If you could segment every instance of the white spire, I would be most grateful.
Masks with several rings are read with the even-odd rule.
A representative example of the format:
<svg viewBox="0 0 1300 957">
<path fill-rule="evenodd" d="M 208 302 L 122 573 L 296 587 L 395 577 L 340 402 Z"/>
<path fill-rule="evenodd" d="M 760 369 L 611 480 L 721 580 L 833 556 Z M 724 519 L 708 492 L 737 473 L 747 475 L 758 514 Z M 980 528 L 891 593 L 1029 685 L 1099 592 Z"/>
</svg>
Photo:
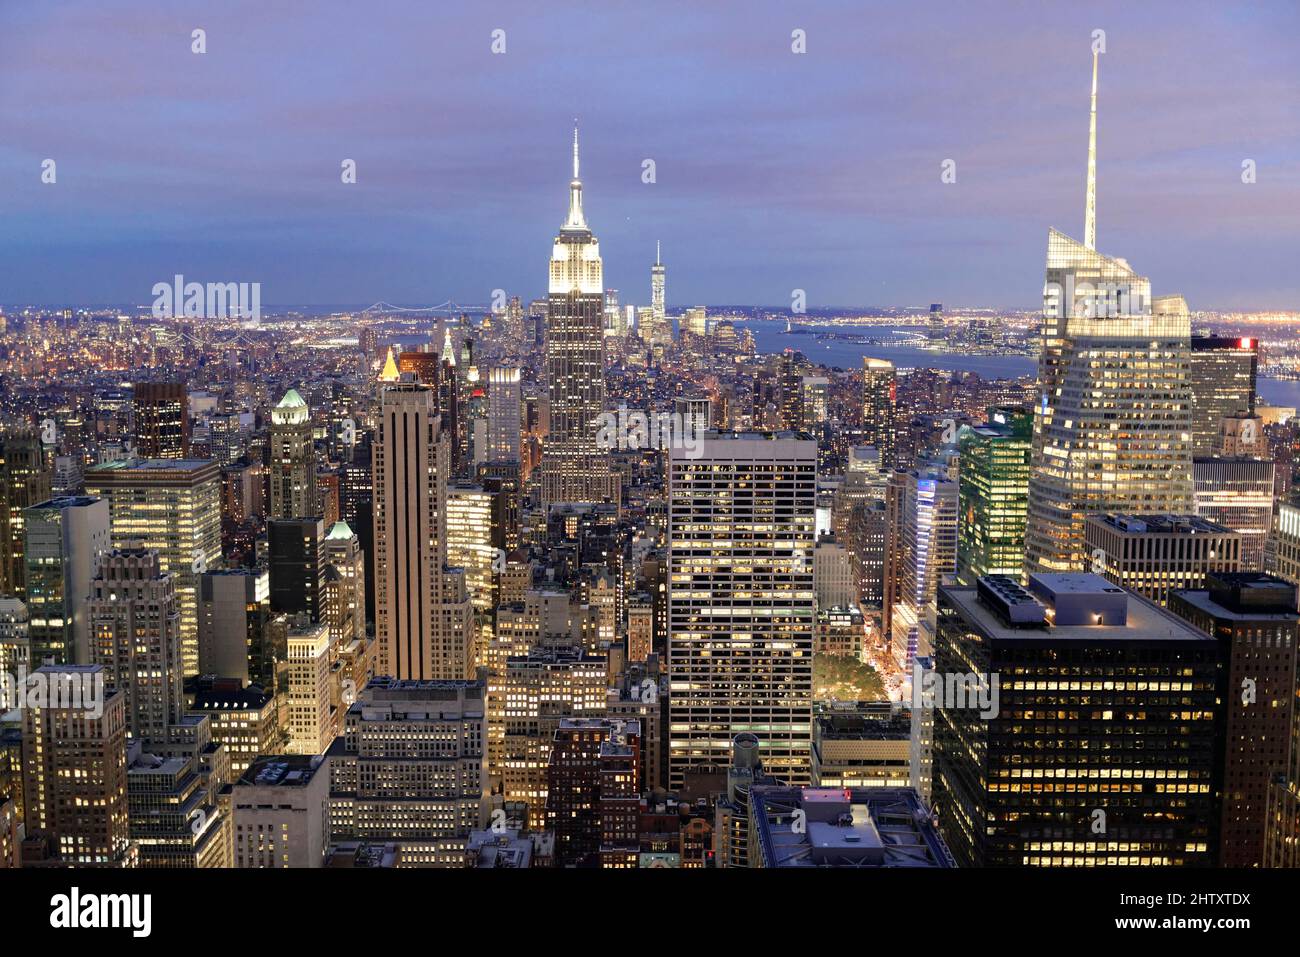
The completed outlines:
<svg viewBox="0 0 1300 957">
<path fill-rule="evenodd" d="M 582 207 L 582 186 L 579 176 L 579 153 L 578 128 L 575 118 L 573 150 L 573 178 L 570 185 L 570 201 L 568 217 L 563 225 L 563 229 L 587 229 Z"/>
<path fill-rule="evenodd" d="M 1096 250 L 1096 153 L 1098 53 L 1094 48 L 1093 59 L 1089 140 L 1088 155 L 1084 240 L 1085 247 L 1090 250 Z"/>
<path fill-rule="evenodd" d="M 661 265 L 660 243 L 657 239 L 656 244 L 656 265 Z"/>
<path fill-rule="evenodd" d="M 579 135 L 577 123 L 575 118 L 573 150 L 573 180 L 579 180 Z M 1095 95 L 1095 77 L 1094 79 L 1094 97 Z"/>
</svg>

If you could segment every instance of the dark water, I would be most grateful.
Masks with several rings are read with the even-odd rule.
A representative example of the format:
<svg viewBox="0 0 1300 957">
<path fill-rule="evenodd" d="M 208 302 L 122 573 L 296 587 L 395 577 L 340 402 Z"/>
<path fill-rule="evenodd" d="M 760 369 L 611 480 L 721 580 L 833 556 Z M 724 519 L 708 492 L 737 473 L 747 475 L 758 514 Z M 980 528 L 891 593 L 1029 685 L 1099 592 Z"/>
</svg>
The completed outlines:
<svg viewBox="0 0 1300 957">
<path fill-rule="evenodd" d="M 1013 378 L 1036 375 L 1037 357 L 1014 355 L 966 355 L 958 353 L 932 352 L 912 345 L 901 332 L 916 332 L 916 326 L 905 330 L 881 326 L 838 326 L 833 331 L 847 334 L 862 335 L 887 341 L 892 337 L 898 338 L 898 344 L 867 344 L 818 338 L 815 334 L 786 334 L 784 322 L 752 321 L 744 325 L 754 336 L 758 351 L 762 353 L 779 353 L 788 348 L 796 349 L 818 364 L 859 369 L 863 356 L 870 356 L 889 360 L 900 370 L 919 368 L 974 371 L 984 378 Z"/>
</svg>

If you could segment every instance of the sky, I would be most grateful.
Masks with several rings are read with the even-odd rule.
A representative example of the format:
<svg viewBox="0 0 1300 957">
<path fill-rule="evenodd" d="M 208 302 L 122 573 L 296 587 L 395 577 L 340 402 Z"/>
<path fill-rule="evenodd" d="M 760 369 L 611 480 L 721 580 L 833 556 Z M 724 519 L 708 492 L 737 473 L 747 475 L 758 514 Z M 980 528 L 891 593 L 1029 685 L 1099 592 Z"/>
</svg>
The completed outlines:
<svg viewBox="0 0 1300 957">
<path fill-rule="evenodd" d="M 0 304 L 149 304 L 155 282 L 261 282 L 263 305 L 488 303 L 497 288 L 528 298 L 544 295 L 551 243 L 566 212 L 573 119 L 581 128 L 585 213 L 601 245 L 606 281 L 624 302 L 647 304 L 656 239 L 662 242 L 669 304 L 790 305 L 793 289 L 804 290 L 809 308 L 944 304 L 1034 308 L 1040 302 L 1048 227 L 1082 236 L 1092 33 L 1105 30 L 1099 93 L 1097 245 L 1152 279 L 1153 294 L 1183 293 L 1193 309 L 1300 309 L 1300 4 L 1292 0 L 1239 6 L 1210 2 L 801 2 L 522 2 L 225 0 L 221 5 L 180 0 L 0 0 Z M 192 53 L 193 29 L 206 31 L 206 54 Z M 341 182 L 343 160 L 356 161 L 356 183 Z M 793 53 L 792 31 L 803 30 L 807 52 Z M 41 182 L 44 160 L 54 159 L 55 183 Z M 504 30 L 505 53 L 492 52 L 494 30 Z M 1242 183 L 1244 161 L 1254 161 L 1255 183 Z M 941 181 L 945 160 L 955 163 L 955 183 Z M 654 161 L 654 183 L 642 182 L 646 159 Z"/>
</svg>

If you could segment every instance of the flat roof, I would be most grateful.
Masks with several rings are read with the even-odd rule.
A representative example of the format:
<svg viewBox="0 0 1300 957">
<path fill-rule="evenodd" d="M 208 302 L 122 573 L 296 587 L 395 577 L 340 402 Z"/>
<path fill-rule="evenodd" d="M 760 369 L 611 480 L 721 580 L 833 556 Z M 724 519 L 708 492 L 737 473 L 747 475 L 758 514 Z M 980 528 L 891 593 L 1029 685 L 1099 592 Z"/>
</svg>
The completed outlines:
<svg viewBox="0 0 1300 957">
<path fill-rule="evenodd" d="M 805 788 L 759 785 L 751 790 L 751 812 L 768 867 L 848 867 L 859 868 L 900 867 L 947 868 L 955 865 L 929 811 L 912 788 Z"/>
<path fill-rule="evenodd" d="M 163 471 L 168 470 L 193 471 L 216 464 L 214 460 L 208 459 L 135 459 L 133 460 L 119 460 L 92 466 L 85 471 L 89 473 L 100 473 L 130 471 Z"/>
<path fill-rule="evenodd" d="M 1295 622 L 1300 616 L 1297 612 L 1287 611 L 1236 610 L 1214 601 L 1209 590 L 1185 590 L 1173 592 L 1185 602 L 1203 612 L 1225 620 L 1271 622 Z"/>
<path fill-rule="evenodd" d="M 1236 534 L 1233 529 L 1199 515 L 1188 514 L 1095 514 L 1087 516 L 1087 521 L 1103 525 L 1123 533 L 1134 534 L 1207 533 L 1222 534 Z M 1142 527 L 1134 527 L 1138 522 Z"/>
<path fill-rule="evenodd" d="M 1128 600 L 1126 624 L 1114 624 L 1049 626 L 1045 628 L 1014 628 L 1004 625 L 994 612 L 979 601 L 975 587 L 940 586 L 939 592 L 955 607 L 993 639 L 1011 641 L 1072 640 L 1082 641 L 1147 640 L 1214 641 L 1212 637 L 1174 614 L 1132 592 L 1120 589 Z M 1071 573 L 1044 578 L 1071 578 Z M 1089 594 L 1094 589 L 1090 581 L 1086 587 Z M 1086 573 L 1074 573 L 1084 578 Z"/>
</svg>

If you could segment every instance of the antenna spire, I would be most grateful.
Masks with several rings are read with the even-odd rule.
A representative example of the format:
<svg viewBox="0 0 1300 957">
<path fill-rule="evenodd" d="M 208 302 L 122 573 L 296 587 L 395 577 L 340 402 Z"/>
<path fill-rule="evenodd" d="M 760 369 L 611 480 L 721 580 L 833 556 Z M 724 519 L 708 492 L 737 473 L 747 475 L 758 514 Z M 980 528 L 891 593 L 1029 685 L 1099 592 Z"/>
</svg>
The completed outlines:
<svg viewBox="0 0 1300 957">
<path fill-rule="evenodd" d="M 656 240 L 656 265 L 661 265 L 660 246 L 660 241 Z"/>
<path fill-rule="evenodd" d="M 573 180 L 579 179 L 579 137 L 577 121 L 575 117 L 574 130 L 573 155 Z M 1094 98 L 1095 96 L 1095 75 L 1094 77 Z"/>
<path fill-rule="evenodd" d="M 1098 52 L 1095 48 L 1093 54 L 1090 118 L 1085 215 L 1084 246 L 1090 250 L 1096 250 L 1096 152 Z"/>
</svg>

